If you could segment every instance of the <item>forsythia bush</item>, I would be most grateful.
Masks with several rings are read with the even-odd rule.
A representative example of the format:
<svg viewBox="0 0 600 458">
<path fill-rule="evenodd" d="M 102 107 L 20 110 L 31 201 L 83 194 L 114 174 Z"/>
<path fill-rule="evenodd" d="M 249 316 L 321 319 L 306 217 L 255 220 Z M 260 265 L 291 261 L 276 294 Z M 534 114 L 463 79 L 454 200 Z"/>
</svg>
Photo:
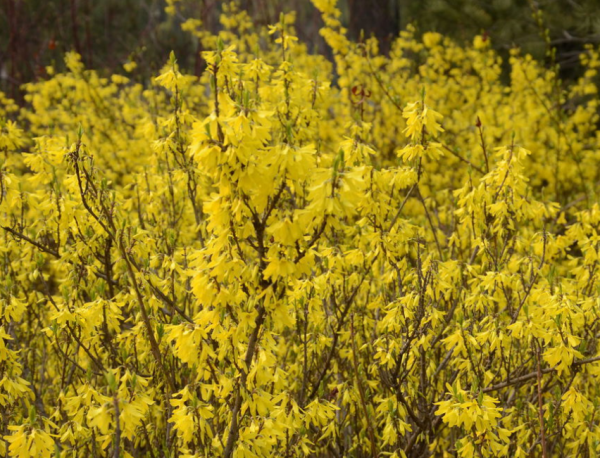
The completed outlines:
<svg viewBox="0 0 600 458">
<path fill-rule="evenodd" d="M 596 191 L 600 177 L 600 139 L 596 77 L 600 59 L 597 48 L 582 55 L 583 77 L 566 88 L 555 71 L 514 50 L 505 64 L 481 36 L 466 49 L 433 32 L 417 41 L 411 28 L 397 37 L 388 56 L 379 54 L 376 41 L 349 42 L 333 0 L 313 0 L 324 17 L 322 34 L 333 51 L 334 63 L 310 52 L 295 39 L 291 13 L 268 29 L 251 24 L 246 13 L 229 4 L 219 36 L 209 35 L 193 18 L 182 25 L 202 43 L 207 70 L 200 79 L 182 74 L 173 55 L 159 76 L 147 85 L 135 82 L 135 73 L 105 78 L 83 66 L 76 53 L 65 56 L 69 71 L 25 86 L 27 106 L 21 109 L 0 95 L 0 457 L 427 457 L 591 457 L 600 454 L 600 298 L 600 208 Z M 177 14 L 177 2 L 172 1 L 168 12 Z"/>
</svg>

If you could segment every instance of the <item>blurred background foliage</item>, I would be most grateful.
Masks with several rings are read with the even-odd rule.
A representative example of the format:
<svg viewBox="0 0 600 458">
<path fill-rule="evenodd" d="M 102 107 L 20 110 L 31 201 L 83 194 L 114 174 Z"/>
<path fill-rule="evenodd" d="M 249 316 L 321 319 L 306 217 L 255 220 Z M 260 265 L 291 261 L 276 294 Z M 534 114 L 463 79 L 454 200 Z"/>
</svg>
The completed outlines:
<svg viewBox="0 0 600 458">
<path fill-rule="evenodd" d="M 81 54 L 86 65 L 105 73 L 123 72 L 122 65 L 132 58 L 139 64 L 137 74 L 142 79 L 156 73 L 166 60 L 170 51 L 174 50 L 183 69 L 198 74 L 203 70 L 197 40 L 180 29 L 181 22 L 190 17 L 200 19 L 205 28 L 214 32 L 220 28 L 219 18 L 224 2 L 219 0 L 178 0 L 178 15 L 173 17 L 165 14 L 166 0 L 0 0 L 0 89 L 18 100 L 20 84 L 45 77 L 46 66 L 53 65 L 60 71 L 64 52 L 74 49 Z M 438 31 L 461 42 L 470 42 L 475 35 L 483 33 L 491 38 L 493 46 L 505 56 L 514 45 L 540 59 L 547 59 L 548 42 L 557 49 L 556 59 L 560 66 L 562 79 L 577 77 L 578 57 L 586 43 L 598 43 L 600 39 L 600 0 L 340 0 L 343 23 L 348 27 L 350 36 L 358 40 L 365 36 L 375 35 L 379 38 L 382 51 L 386 51 L 392 38 L 409 23 L 415 24 L 419 32 Z M 327 53 L 326 45 L 318 33 L 322 23 L 318 12 L 309 0 L 238 0 L 240 7 L 248 12 L 257 26 L 275 23 L 281 12 L 296 11 L 297 35 L 315 52 Z M 540 25 L 532 13 L 538 9 L 543 11 L 543 25 L 550 33 L 548 40 L 544 40 Z"/>
</svg>

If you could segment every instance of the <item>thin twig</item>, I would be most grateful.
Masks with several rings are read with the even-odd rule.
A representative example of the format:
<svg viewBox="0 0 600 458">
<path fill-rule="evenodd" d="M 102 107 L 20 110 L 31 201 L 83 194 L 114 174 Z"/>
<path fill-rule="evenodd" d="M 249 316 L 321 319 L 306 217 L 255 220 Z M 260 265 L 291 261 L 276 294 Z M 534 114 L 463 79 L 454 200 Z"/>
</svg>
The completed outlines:
<svg viewBox="0 0 600 458">
<path fill-rule="evenodd" d="M 537 370 L 522 376 L 510 379 L 496 385 L 482 389 L 484 393 L 487 393 L 497 391 L 511 386 L 520 384 L 536 378 L 539 375 Z M 592 363 L 600 361 L 600 356 L 590 358 L 573 362 L 572 366 L 581 366 Z M 555 371 L 556 367 L 541 369 L 541 374 L 547 374 Z"/>
<path fill-rule="evenodd" d="M 475 165 L 470 161 L 451 149 L 449 147 L 442 143 L 440 143 L 442 147 L 460 160 L 465 163 L 469 165 L 475 170 L 481 174 L 484 175 L 487 173 L 484 171 L 479 167 Z M 486 163 L 487 161 L 487 155 L 486 157 Z M 489 165 L 488 168 L 489 170 Z"/>
<path fill-rule="evenodd" d="M 540 432 L 542 451 L 542 457 L 547 458 L 546 449 L 546 439 L 544 421 L 544 414 L 541 383 L 542 375 L 540 359 L 540 350 L 539 343 L 535 342 L 535 347 L 537 363 L 537 371 L 536 375 L 537 381 L 537 391 L 538 407 L 538 411 L 540 426 Z"/>
</svg>

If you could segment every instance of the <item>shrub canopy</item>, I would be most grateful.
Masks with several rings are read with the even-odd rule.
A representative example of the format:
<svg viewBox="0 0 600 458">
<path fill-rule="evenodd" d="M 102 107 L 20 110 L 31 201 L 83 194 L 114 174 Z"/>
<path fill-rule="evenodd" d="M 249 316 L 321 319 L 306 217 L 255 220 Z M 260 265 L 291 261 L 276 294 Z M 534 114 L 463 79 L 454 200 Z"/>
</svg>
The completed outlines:
<svg viewBox="0 0 600 458">
<path fill-rule="evenodd" d="M 25 86 L 27 106 L 20 109 L 2 95 L 0 99 L 0 222 L 2 227 L 0 295 L 0 455 L 15 457 L 247 457 L 596 456 L 600 448 L 598 252 L 600 243 L 598 99 L 595 78 L 600 62 L 598 50 L 589 47 L 580 60 L 585 76 L 569 85 L 561 84 L 556 72 L 514 49 L 511 54 L 509 84 L 500 81 L 502 62 L 484 35 L 465 48 L 434 32 L 416 40 L 410 27 L 393 42 L 389 56 L 380 54 L 375 39 L 356 44 L 347 38 L 333 0 L 313 0 L 325 19 L 321 32 L 334 54 L 334 62 L 310 53 L 295 37 L 291 14 L 269 28 L 251 28 L 248 15 L 231 5 L 222 19 L 226 29 L 215 37 L 190 20 L 183 27 L 202 41 L 207 70 L 200 78 L 181 73 L 174 55 L 147 88 L 118 73 L 107 79 L 84 67 L 78 55 L 66 54 L 67 71 Z"/>
</svg>

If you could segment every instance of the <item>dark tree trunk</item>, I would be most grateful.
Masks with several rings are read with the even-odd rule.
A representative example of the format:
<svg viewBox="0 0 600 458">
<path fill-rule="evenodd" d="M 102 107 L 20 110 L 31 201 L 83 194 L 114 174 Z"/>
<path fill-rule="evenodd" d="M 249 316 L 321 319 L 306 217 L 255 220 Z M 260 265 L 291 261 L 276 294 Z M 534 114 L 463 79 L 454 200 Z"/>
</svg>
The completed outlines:
<svg viewBox="0 0 600 458">
<path fill-rule="evenodd" d="M 372 36 L 376 36 L 381 44 L 381 51 L 388 53 L 392 39 L 399 33 L 399 20 L 398 1 L 392 0 L 348 0 L 349 18 L 349 30 L 352 37 L 358 40 L 361 36 L 361 32 L 364 31 L 364 37 L 368 38 Z"/>
</svg>

